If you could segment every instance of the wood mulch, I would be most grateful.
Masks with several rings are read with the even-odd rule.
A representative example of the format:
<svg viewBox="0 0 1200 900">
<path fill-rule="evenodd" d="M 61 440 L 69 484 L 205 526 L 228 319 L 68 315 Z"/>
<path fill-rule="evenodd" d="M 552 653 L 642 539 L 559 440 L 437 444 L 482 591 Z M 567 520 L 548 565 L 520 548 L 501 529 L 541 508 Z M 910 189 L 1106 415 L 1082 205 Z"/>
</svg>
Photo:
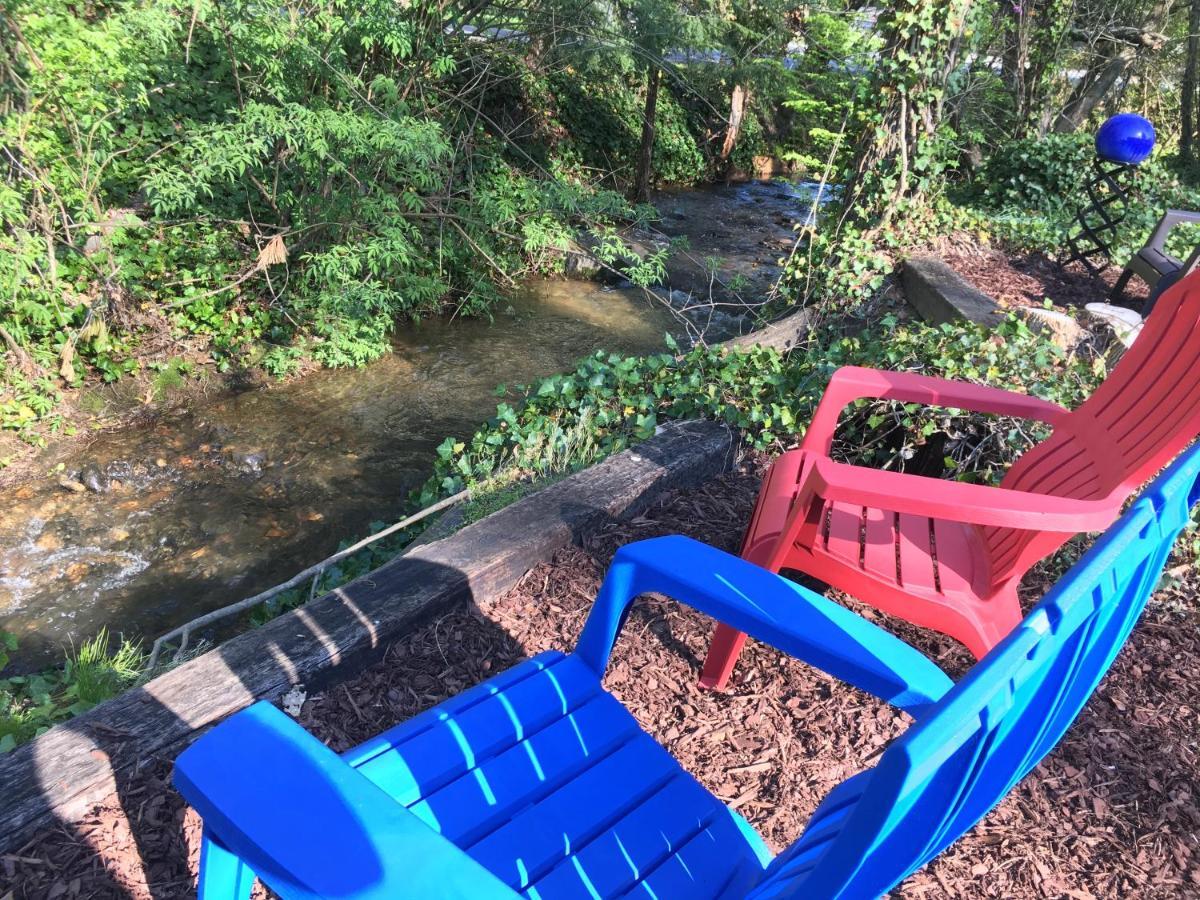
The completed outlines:
<svg viewBox="0 0 1200 900">
<path fill-rule="evenodd" d="M 1062 744 L 982 823 L 894 893 L 896 897 L 1200 897 L 1200 871 L 1197 742 L 1200 731 L 1200 627 L 1195 577 L 1184 576 L 1159 592 L 1112 672 Z M 907 716 L 771 649 L 750 642 L 728 694 L 703 693 L 694 686 L 712 623 L 674 602 L 646 598 L 635 609 L 615 652 L 606 684 L 690 771 L 749 819 L 775 849 L 794 840 L 827 790 L 872 762 L 910 724 Z M 641 517 L 598 533 L 582 548 L 566 548 L 549 564 L 537 566 L 508 594 L 484 606 L 453 611 L 394 644 L 382 661 L 358 676 L 307 699 L 298 717 L 305 727 L 340 751 L 543 649 L 573 645 L 610 556 L 624 542 L 671 532 L 690 534 L 727 549 L 735 549 L 758 487 L 760 463 L 696 489 L 669 495 Z M 169 761 L 155 759 L 85 819 L 48 830 L 14 854 L 0 857 L 0 899 L 69 897 L 173 898 L 191 894 L 197 859 L 198 821 L 169 786 Z M 889 623 L 957 677 L 971 662 L 950 640 L 901 624 Z"/>
<path fill-rule="evenodd" d="M 997 249 L 958 242 L 942 252 L 941 256 L 949 266 L 983 292 L 1004 306 L 1040 306 L 1047 297 L 1060 307 L 1082 307 L 1091 302 L 1108 302 L 1108 296 L 1121 272 L 1120 266 L 1110 266 L 1097 276 L 1090 275 L 1080 262 L 1064 267 L 1040 253 L 1007 253 Z M 1131 280 L 1118 304 L 1139 311 L 1149 292 L 1147 285 L 1136 277 Z"/>
</svg>

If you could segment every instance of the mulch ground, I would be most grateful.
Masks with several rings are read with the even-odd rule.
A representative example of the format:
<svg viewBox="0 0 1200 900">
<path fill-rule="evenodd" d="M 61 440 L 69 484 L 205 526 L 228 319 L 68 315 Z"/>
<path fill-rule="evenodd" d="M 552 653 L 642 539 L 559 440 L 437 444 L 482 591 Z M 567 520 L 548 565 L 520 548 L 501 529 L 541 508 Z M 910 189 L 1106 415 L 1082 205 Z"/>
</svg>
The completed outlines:
<svg viewBox="0 0 1200 900">
<path fill-rule="evenodd" d="M 1200 611 L 1195 599 L 1200 580 L 1178 572 L 1185 579 L 1159 591 L 1112 672 L 1062 744 L 982 823 L 894 893 L 898 897 L 1200 897 L 1200 871 L 1197 744 L 1200 733 Z M 869 764 L 910 723 L 907 716 L 772 650 L 750 642 L 727 694 L 702 693 L 694 686 L 712 626 L 707 619 L 667 600 L 644 599 L 633 611 L 605 682 L 653 735 L 714 792 L 745 815 L 776 850 L 794 840 L 827 790 Z M 668 496 L 641 517 L 610 528 L 531 571 L 514 590 L 481 608 L 452 611 L 394 644 L 380 664 L 306 701 L 298 718 L 307 728 L 336 749 L 342 750 L 541 650 L 572 646 L 614 550 L 627 541 L 680 531 L 733 551 L 751 507 L 760 476 L 756 466 Z M 169 762 L 153 761 L 89 817 L 43 833 L 13 855 L 0 857 L 0 898 L 109 897 L 164 898 L 190 895 L 197 861 L 198 821 L 169 786 Z M 953 641 L 901 624 L 888 622 L 957 677 L 971 662 Z"/>
<path fill-rule="evenodd" d="M 976 287 L 1005 306 L 1041 306 L 1044 299 L 1049 298 L 1057 305 L 1082 307 L 1091 302 L 1108 302 L 1108 295 L 1122 271 L 1119 266 L 1110 266 L 1097 276 L 1091 276 L 1080 262 L 1064 267 L 1040 253 L 1009 254 L 993 248 L 966 246 L 960 243 L 940 254 L 946 263 Z M 1149 292 L 1147 285 L 1136 277 L 1131 280 L 1118 304 L 1139 311 Z"/>
</svg>

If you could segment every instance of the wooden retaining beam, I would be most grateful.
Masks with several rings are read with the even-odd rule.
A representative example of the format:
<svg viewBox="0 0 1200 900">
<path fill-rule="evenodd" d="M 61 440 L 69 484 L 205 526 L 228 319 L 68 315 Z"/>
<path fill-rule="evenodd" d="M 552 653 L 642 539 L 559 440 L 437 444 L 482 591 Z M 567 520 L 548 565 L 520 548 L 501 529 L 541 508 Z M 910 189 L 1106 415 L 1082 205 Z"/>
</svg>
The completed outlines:
<svg viewBox="0 0 1200 900">
<path fill-rule="evenodd" d="M 696 483 L 730 468 L 735 452 L 733 433 L 716 423 L 695 422 L 666 425 L 654 438 L 522 499 L 442 540 L 421 547 L 340 588 L 208 652 L 55 728 L 0 758 L 0 852 L 13 852 L 37 829 L 82 818 L 92 805 L 115 791 L 121 793 L 128 777 L 144 759 L 172 757 L 204 730 L 258 699 L 276 699 L 300 682 L 310 690 L 345 677 L 380 658 L 390 643 L 420 622 L 454 604 L 497 596 L 511 588 L 530 568 L 607 521 L 637 513 L 665 490 Z"/>
<path fill-rule="evenodd" d="M 905 262 L 901 272 L 901 282 L 906 299 L 928 323 L 940 324 L 965 320 L 993 327 L 1003 319 L 1004 312 L 995 301 L 969 283 L 937 256 L 913 256 Z"/>
</svg>

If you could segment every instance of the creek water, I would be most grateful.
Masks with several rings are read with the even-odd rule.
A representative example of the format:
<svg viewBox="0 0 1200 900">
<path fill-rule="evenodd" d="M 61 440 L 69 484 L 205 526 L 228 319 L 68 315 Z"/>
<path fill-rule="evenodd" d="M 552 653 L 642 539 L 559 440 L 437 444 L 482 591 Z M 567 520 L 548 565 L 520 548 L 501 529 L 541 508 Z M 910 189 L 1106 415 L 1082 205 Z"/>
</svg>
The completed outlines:
<svg viewBox="0 0 1200 900">
<path fill-rule="evenodd" d="M 448 435 L 466 437 L 495 410 L 497 385 L 520 383 L 566 369 L 596 349 L 643 354 L 661 349 L 665 332 L 681 333 L 681 319 L 637 290 L 609 289 L 591 282 L 538 281 L 528 284 L 489 320 L 433 320 L 399 329 L 390 354 L 359 370 L 320 371 L 292 382 L 217 394 L 155 421 L 100 435 L 66 461 L 66 470 L 98 490 L 68 491 L 53 476 L 0 491 L 0 628 L 13 632 L 22 644 L 13 667 L 22 670 L 48 662 L 104 627 L 128 635 L 155 636 L 202 613 L 265 589 L 332 553 L 342 539 L 364 536 L 373 521 L 392 522 L 404 512 L 409 491 L 428 477 L 435 447 Z M 719 245 L 723 228 L 735 230 L 747 256 L 770 256 L 810 207 L 804 196 L 768 184 L 669 195 L 677 225 L 704 217 L 704 233 Z M 728 211 L 765 209 L 770 213 L 754 216 L 761 233 L 753 235 Z"/>
</svg>

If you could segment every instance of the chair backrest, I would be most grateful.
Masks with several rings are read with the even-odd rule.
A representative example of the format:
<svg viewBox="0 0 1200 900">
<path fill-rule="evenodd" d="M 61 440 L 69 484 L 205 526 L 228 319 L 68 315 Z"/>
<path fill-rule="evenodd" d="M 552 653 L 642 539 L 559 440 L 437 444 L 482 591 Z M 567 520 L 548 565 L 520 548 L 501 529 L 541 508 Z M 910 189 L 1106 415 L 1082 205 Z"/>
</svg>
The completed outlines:
<svg viewBox="0 0 1200 900">
<path fill-rule="evenodd" d="M 753 896 L 821 898 L 876 897 L 937 855 L 994 807 L 1061 739 L 1118 653 L 1157 582 L 1164 562 L 1197 497 L 1200 451 L 1197 444 L 1163 474 L 1056 585 L 1016 629 L 883 754 L 877 766 L 836 788 L 818 809 L 801 839 L 775 859 Z"/>
<path fill-rule="evenodd" d="M 1106 379 L 1049 439 L 1028 451 L 1012 467 L 1001 484 L 1005 488 L 1083 500 L 1114 498 L 1120 503 L 1200 434 L 1200 271 L 1178 281 L 1162 295 L 1138 337 Z M 1068 537 L 1006 528 L 982 529 L 990 560 L 993 586 L 1022 575 L 1029 565 L 1054 551 Z"/>
</svg>

